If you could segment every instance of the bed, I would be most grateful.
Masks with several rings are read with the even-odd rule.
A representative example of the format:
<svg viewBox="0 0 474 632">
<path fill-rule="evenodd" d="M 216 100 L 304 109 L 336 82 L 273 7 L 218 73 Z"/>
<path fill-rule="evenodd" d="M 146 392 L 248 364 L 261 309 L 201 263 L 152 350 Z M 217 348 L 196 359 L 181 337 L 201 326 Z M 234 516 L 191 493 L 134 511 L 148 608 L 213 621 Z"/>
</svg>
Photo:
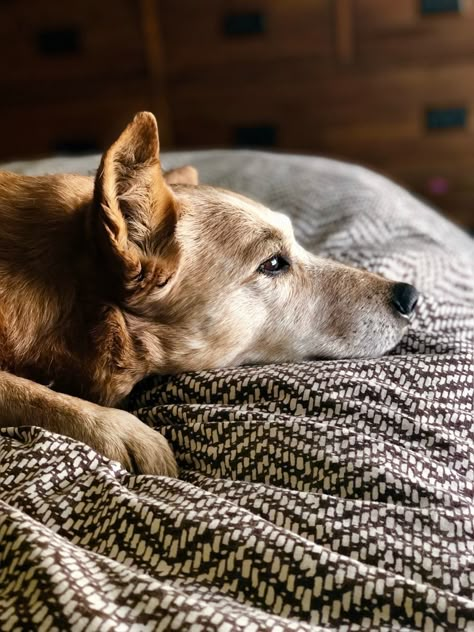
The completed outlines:
<svg viewBox="0 0 474 632">
<path fill-rule="evenodd" d="M 415 320 L 400 345 L 384 358 L 243 367 L 150 378 L 137 387 L 127 401 L 128 408 L 170 440 L 180 465 L 180 479 L 132 475 L 83 444 L 35 427 L 33 417 L 21 428 L 0 430 L 0 627 L 1 631 L 46 630 L 102 631 L 151 630 L 230 631 L 383 630 L 474 630 L 474 428 L 473 424 L 474 322 L 474 250 L 471 238 L 397 185 L 363 168 L 324 159 L 244 151 L 205 151 L 167 154 L 162 161 L 166 168 L 190 162 L 199 169 L 202 181 L 240 191 L 290 215 L 301 244 L 319 254 L 416 285 L 422 293 Z M 65 171 L 94 173 L 98 156 L 12 164 L 9 168 L 30 173 Z"/>
</svg>

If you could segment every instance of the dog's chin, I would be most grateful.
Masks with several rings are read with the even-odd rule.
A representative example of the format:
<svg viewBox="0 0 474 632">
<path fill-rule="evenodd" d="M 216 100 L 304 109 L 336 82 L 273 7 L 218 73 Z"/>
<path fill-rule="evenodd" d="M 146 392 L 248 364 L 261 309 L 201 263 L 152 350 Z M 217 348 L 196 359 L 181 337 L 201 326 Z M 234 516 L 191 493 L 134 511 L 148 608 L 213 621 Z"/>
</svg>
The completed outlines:
<svg viewBox="0 0 474 632">
<path fill-rule="evenodd" d="M 290 346 L 286 348 L 283 344 L 278 348 L 273 348 L 257 351 L 254 346 L 251 351 L 246 351 L 233 359 L 231 363 L 220 365 L 225 366 L 259 365 L 285 363 L 295 363 L 313 361 L 353 360 L 358 359 L 375 359 L 388 354 L 394 350 L 404 337 L 410 325 L 410 319 L 401 317 L 387 325 L 379 335 L 371 335 L 369 331 L 357 332 L 355 339 L 325 337 L 321 339 L 316 335 L 314 340 L 307 340 L 302 348 Z M 306 352 L 304 347 L 309 348 L 313 344 L 315 348 Z"/>
<path fill-rule="evenodd" d="M 409 321 L 396 331 L 392 331 L 390 335 L 380 339 L 372 338 L 352 344 L 348 340 L 343 348 L 334 348 L 326 352 L 308 354 L 304 359 L 309 361 L 336 360 L 367 359 L 375 359 L 388 354 L 396 348 L 405 335 L 408 329 Z"/>
</svg>

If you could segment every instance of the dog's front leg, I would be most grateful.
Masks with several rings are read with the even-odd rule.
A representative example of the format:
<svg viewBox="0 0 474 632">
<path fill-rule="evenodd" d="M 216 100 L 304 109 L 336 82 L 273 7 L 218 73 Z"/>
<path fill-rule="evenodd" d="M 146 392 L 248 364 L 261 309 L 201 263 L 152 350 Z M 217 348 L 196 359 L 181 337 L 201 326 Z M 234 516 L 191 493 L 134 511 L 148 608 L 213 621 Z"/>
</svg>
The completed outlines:
<svg viewBox="0 0 474 632">
<path fill-rule="evenodd" d="M 166 440 L 161 434 L 145 425 L 132 415 L 122 410 L 103 407 L 81 399 L 55 392 L 46 387 L 25 379 L 0 371 L 0 427 L 34 425 L 84 442 L 100 453 L 119 462 L 128 469 L 142 473 L 172 476 L 177 476 L 177 467 L 173 454 Z"/>
</svg>

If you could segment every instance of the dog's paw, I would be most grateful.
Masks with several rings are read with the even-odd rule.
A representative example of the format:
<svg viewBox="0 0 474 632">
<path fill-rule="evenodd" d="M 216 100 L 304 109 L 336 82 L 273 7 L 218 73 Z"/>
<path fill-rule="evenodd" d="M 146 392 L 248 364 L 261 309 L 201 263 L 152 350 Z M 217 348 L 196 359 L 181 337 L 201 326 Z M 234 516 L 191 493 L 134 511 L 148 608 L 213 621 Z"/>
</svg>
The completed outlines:
<svg viewBox="0 0 474 632">
<path fill-rule="evenodd" d="M 178 473 L 177 465 L 172 451 L 166 439 L 158 431 L 154 430 L 143 423 L 133 415 L 123 410 L 110 408 L 101 408 L 98 414 L 97 425 L 98 433 L 96 445 L 92 446 L 99 452 L 111 459 L 118 461 L 128 470 L 137 473 L 171 476 L 176 477 Z"/>
</svg>

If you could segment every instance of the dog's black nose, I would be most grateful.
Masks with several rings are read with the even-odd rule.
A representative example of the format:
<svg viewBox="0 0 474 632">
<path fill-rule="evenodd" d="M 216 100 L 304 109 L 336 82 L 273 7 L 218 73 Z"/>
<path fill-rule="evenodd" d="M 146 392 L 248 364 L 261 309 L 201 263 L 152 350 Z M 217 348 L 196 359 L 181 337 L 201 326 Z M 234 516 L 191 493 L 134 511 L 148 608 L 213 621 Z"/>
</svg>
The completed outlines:
<svg viewBox="0 0 474 632">
<path fill-rule="evenodd" d="M 393 285 L 392 292 L 392 302 L 398 312 L 409 317 L 415 309 L 418 299 L 419 294 L 414 286 L 404 283 L 397 283 Z"/>
</svg>

